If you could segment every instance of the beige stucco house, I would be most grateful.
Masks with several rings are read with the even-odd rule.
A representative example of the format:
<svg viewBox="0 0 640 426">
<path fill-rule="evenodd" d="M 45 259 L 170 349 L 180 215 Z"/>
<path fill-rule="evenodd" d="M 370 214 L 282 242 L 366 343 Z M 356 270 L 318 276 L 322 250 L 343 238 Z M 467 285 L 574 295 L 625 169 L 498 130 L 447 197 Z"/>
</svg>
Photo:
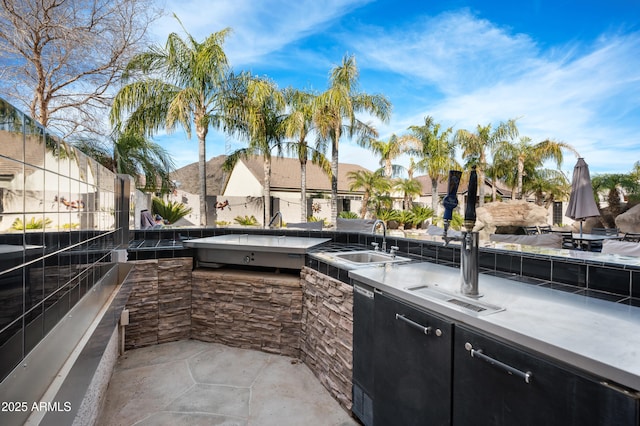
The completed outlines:
<svg viewBox="0 0 640 426">
<path fill-rule="evenodd" d="M 218 219 L 230 222 L 239 215 L 253 214 L 259 221 L 261 217 L 261 199 L 263 195 L 264 173 L 262 157 L 255 157 L 239 160 L 227 179 L 218 201 L 229 201 L 229 207 L 218 211 Z M 272 161 L 271 180 L 272 214 L 278 211 L 282 212 L 284 222 L 301 222 L 301 173 L 299 160 L 294 158 L 273 157 Z M 330 179 L 319 166 L 308 162 L 306 169 L 307 213 L 321 219 L 330 219 Z M 355 164 L 340 163 L 338 181 L 338 210 L 360 211 L 362 191 L 349 191 L 349 172 L 368 169 Z M 317 208 L 314 212 L 311 208 L 312 204 Z M 241 212 L 246 209 L 247 213 Z"/>
</svg>

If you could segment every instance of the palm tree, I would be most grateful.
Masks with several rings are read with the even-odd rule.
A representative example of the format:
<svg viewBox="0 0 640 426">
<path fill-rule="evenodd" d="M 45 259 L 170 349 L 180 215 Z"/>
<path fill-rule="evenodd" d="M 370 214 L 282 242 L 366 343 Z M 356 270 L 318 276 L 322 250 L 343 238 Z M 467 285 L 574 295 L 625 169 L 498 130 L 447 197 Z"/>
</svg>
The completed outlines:
<svg viewBox="0 0 640 426">
<path fill-rule="evenodd" d="M 154 46 L 148 51 L 134 56 L 126 67 L 127 77 L 136 76 L 137 80 L 124 86 L 115 96 L 110 116 L 112 123 L 119 129 L 131 130 L 136 134 L 152 135 L 163 128 L 173 132 L 179 123 L 190 138 L 193 125 L 199 142 L 200 218 L 201 225 L 205 226 L 207 221 L 206 196 L 206 137 L 210 126 L 219 128 L 223 126 L 228 89 L 227 84 L 231 81 L 227 59 L 222 46 L 225 38 L 230 30 L 225 29 L 210 35 L 202 42 L 197 42 L 189 33 L 184 40 L 176 33 L 171 33 L 168 37 L 165 47 Z"/>
<path fill-rule="evenodd" d="M 620 202 L 621 194 L 621 189 L 630 194 L 636 193 L 638 188 L 638 180 L 633 171 L 628 174 L 617 173 L 615 174 L 601 174 L 595 175 L 592 179 L 592 183 L 595 194 L 602 192 L 607 191 L 607 201 L 609 208 L 609 212 L 615 217 L 620 213 L 622 207 Z M 599 202 L 595 203 L 599 206 Z"/>
<path fill-rule="evenodd" d="M 403 196 L 403 209 L 407 210 L 412 208 L 412 198 L 415 196 L 419 196 L 422 192 L 422 186 L 420 182 L 415 179 L 408 179 L 397 179 L 394 184 L 394 188 L 402 192 Z"/>
<path fill-rule="evenodd" d="M 289 111 L 284 123 L 286 136 L 298 138 L 296 141 L 285 144 L 288 151 L 294 153 L 299 158 L 301 174 L 301 193 L 300 197 L 301 207 L 301 222 L 306 222 L 307 218 L 306 173 L 307 160 L 311 159 L 313 164 L 318 164 L 324 172 L 330 176 L 331 172 L 331 165 L 328 159 L 324 155 L 325 148 L 322 139 L 318 140 L 315 149 L 309 146 L 306 138 L 313 129 L 313 108 L 315 97 L 313 94 L 295 89 L 286 89 L 284 94 Z"/>
<path fill-rule="evenodd" d="M 147 191 L 167 193 L 173 188 L 173 183 L 170 178 L 170 173 L 176 168 L 172 159 L 164 148 L 140 135 L 127 133 L 118 136 L 113 143 L 112 151 L 101 145 L 94 140 L 80 139 L 73 143 L 75 147 L 107 168 L 115 173 L 131 175 L 135 179 L 136 187 Z"/>
<path fill-rule="evenodd" d="M 486 167 L 485 174 L 491 180 L 491 201 L 494 202 L 497 200 L 497 181 L 501 180 L 507 183 L 515 181 L 514 167 L 510 162 L 494 157 L 493 162 Z"/>
<path fill-rule="evenodd" d="M 523 185 L 524 191 L 535 193 L 536 204 L 542 206 L 547 207 L 556 200 L 565 199 L 569 195 L 571 188 L 570 184 L 566 177 L 561 171 L 549 169 L 537 169 L 529 175 L 527 180 Z"/>
<path fill-rule="evenodd" d="M 414 146 L 411 152 L 419 156 L 418 162 L 415 164 L 415 168 L 427 173 L 431 179 L 432 191 L 432 210 L 437 213 L 438 203 L 437 183 L 448 176 L 448 171 L 459 167 L 454 158 L 455 152 L 455 146 L 450 139 L 452 128 L 448 128 L 442 132 L 440 123 L 434 123 L 433 117 L 427 116 L 424 119 L 424 125 L 420 126 L 409 126 L 410 134 L 401 138 Z"/>
<path fill-rule="evenodd" d="M 409 159 L 409 166 L 407 169 L 407 174 L 409 179 L 413 179 L 416 168 L 416 164 L 414 159 L 415 158 L 411 157 Z"/>
<path fill-rule="evenodd" d="M 349 189 L 353 191 L 363 190 L 364 194 L 363 193 L 362 205 L 360 213 L 360 217 L 364 219 L 365 218 L 370 200 L 374 194 L 388 192 L 391 187 L 389 180 L 385 177 L 382 168 L 374 172 L 371 172 L 367 170 L 350 171 L 347 175 L 350 180 Z"/>
<path fill-rule="evenodd" d="M 571 145 L 561 142 L 552 141 L 547 139 L 532 146 L 530 137 L 521 137 L 518 143 L 512 143 L 506 140 L 496 143 L 493 148 L 493 152 L 494 160 L 499 159 L 503 159 L 508 162 L 515 163 L 517 173 L 516 176 L 516 199 L 523 199 L 523 180 L 525 173 L 525 163 L 528 162 L 530 173 L 541 167 L 546 160 L 552 159 L 556 161 L 558 168 L 562 165 L 563 157 L 562 150 L 565 149 L 570 151 L 579 156 L 578 152 Z"/>
<path fill-rule="evenodd" d="M 390 102 L 383 95 L 371 95 L 357 91 L 357 86 L 359 74 L 354 56 L 345 56 L 341 64 L 333 69 L 330 76 L 329 88 L 317 97 L 314 106 L 314 120 L 317 131 L 321 138 L 331 141 L 331 220 L 335 225 L 337 216 L 338 176 L 338 158 L 339 142 L 344 132 L 349 137 L 357 137 L 358 143 L 363 144 L 372 138 L 377 136 L 375 129 L 370 125 L 359 120 L 355 114 L 359 112 L 367 112 L 384 121 L 389 119 L 391 108 Z"/>
<path fill-rule="evenodd" d="M 380 164 L 384 169 L 385 176 L 390 178 L 396 176 L 400 173 L 402 166 L 392 164 L 392 161 L 406 152 L 409 148 L 409 142 L 405 139 L 400 139 L 394 134 L 392 134 L 387 142 L 376 140 L 372 140 L 369 145 L 370 150 L 381 157 Z"/>
<path fill-rule="evenodd" d="M 232 120 L 234 132 L 247 137 L 249 142 L 248 147 L 237 150 L 227 157 L 223 166 L 227 171 L 231 170 L 240 158 L 245 158 L 251 155 L 261 155 L 263 159 L 264 182 L 263 189 L 263 224 L 267 224 L 270 218 L 271 208 L 270 186 L 272 151 L 276 151 L 278 156 L 282 155 L 283 140 L 285 136 L 284 115 L 285 100 L 283 94 L 274 83 L 266 79 L 247 76 L 244 95 L 237 97 Z"/>
<path fill-rule="evenodd" d="M 476 132 L 472 133 L 467 130 L 462 129 L 457 131 L 454 138 L 455 142 L 463 148 L 463 158 L 466 158 L 468 165 L 476 165 L 479 185 L 479 203 L 481 207 L 484 203 L 485 177 L 485 171 L 488 167 L 485 150 L 490 149 L 501 140 L 517 138 L 518 132 L 515 122 L 515 119 L 511 119 L 506 122 L 502 122 L 493 131 L 491 124 L 484 126 L 477 125 Z"/>
</svg>

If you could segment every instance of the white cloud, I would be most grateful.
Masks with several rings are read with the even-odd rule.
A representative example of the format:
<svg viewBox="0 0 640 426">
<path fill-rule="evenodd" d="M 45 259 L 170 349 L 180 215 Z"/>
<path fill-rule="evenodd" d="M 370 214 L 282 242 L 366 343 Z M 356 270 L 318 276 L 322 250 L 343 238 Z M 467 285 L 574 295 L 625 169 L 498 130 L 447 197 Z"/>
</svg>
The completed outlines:
<svg viewBox="0 0 640 426">
<path fill-rule="evenodd" d="M 225 50 L 233 66 L 240 66 L 254 62 L 265 56 L 302 37 L 317 31 L 335 19 L 350 11 L 372 0 L 332 0 L 319 2 L 314 0 L 299 0 L 295 2 L 284 0 L 257 1 L 253 0 L 218 0 L 214 2 L 198 0 L 169 0 L 165 8 L 167 12 L 176 14 L 194 37 L 199 40 L 214 32 L 230 27 L 232 32 L 225 44 Z M 158 39 L 163 41 L 170 32 L 183 32 L 171 15 L 162 20 L 156 30 Z"/>
<path fill-rule="evenodd" d="M 504 78 L 509 78 L 525 71 L 535 63 L 537 50 L 535 43 L 527 35 L 511 35 L 487 21 L 475 17 L 467 11 L 449 12 L 433 17 L 424 17 L 417 19 L 410 27 L 404 26 L 385 32 L 379 30 L 366 32 L 374 36 L 354 38 L 353 44 L 358 51 L 358 55 L 366 58 L 370 67 L 389 70 L 403 76 L 412 76 L 437 87 L 442 93 L 453 95 L 467 91 L 479 85 L 493 84 Z"/>
<path fill-rule="evenodd" d="M 497 123 L 516 117 L 521 134 L 529 136 L 535 141 L 551 138 L 572 144 L 597 170 L 629 170 L 640 154 L 637 150 L 633 158 L 620 154 L 620 150 L 637 146 L 637 113 L 640 106 L 640 33 L 601 36 L 593 45 L 574 45 L 560 46 L 549 52 L 540 52 L 529 36 L 512 35 L 484 20 L 479 20 L 464 10 L 460 13 L 447 13 L 431 19 L 424 19 L 408 30 L 374 31 L 375 36 L 358 40 L 358 54 L 367 57 L 367 66 L 390 70 L 401 80 L 408 74 L 422 85 L 427 100 L 413 103 L 413 114 L 394 118 L 386 129 L 399 133 L 409 125 L 422 123 L 425 114 L 448 126 L 473 130 L 477 124 Z M 571 155 L 566 162 L 574 163 Z"/>
</svg>

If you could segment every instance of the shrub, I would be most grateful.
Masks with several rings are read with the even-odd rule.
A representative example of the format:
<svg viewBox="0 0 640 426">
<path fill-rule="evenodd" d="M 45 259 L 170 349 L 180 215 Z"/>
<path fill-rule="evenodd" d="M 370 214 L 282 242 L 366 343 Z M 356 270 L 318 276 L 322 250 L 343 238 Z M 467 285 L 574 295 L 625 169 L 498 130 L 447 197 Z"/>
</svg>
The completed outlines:
<svg viewBox="0 0 640 426">
<path fill-rule="evenodd" d="M 323 228 L 327 228 L 330 227 L 330 222 L 329 222 L 325 219 L 320 218 L 313 216 L 308 216 L 307 218 L 307 222 L 323 222 Z"/>
<path fill-rule="evenodd" d="M 460 230 L 464 224 L 464 220 L 463 216 L 458 213 L 454 211 L 452 216 L 452 220 L 450 222 L 450 228 L 456 230 Z M 438 216 L 435 220 L 436 221 L 438 226 L 443 226 L 444 222 L 442 217 Z"/>
<path fill-rule="evenodd" d="M 13 223 L 10 229 L 15 230 L 43 229 L 50 225 L 52 221 L 46 217 L 44 220 L 40 219 L 36 220 L 33 216 L 26 224 L 20 218 L 16 218 Z"/>
<path fill-rule="evenodd" d="M 244 226 L 255 226 L 259 224 L 257 219 L 253 215 L 249 216 L 245 215 L 244 217 L 240 216 L 235 216 L 234 221 L 238 224 Z"/>
<path fill-rule="evenodd" d="M 155 197 L 152 200 L 152 210 L 154 215 L 159 214 L 163 219 L 169 223 L 174 223 L 183 217 L 191 213 L 192 209 L 188 207 L 186 207 L 183 203 L 168 201 Z"/>
<path fill-rule="evenodd" d="M 338 216 L 339 218 L 350 219 L 358 219 L 359 217 L 359 215 L 357 213 L 349 211 L 341 211 Z"/>
<path fill-rule="evenodd" d="M 414 218 L 413 223 L 419 229 L 425 221 L 433 217 L 433 210 L 429 207 L 425 207 L 418 205 L 414 205 L 411 210 L 413 214 Z"/>
<path fill-rule="evenodd" d="M 414 224 L 416 219 L 415 215 L 412 211 L 408 210 L 403 210 L 399 212 L 398 221 L 400 223 L 404 226 L 405 229 L 410 229 Z"/>
<path fill-rule="evenodd" d="M 400 211 L 391 209 L 381 209 L 377 214 L 377 218 L 386 222 L 391 221 L 399 221 L 401 215 Z"/>
</svg>

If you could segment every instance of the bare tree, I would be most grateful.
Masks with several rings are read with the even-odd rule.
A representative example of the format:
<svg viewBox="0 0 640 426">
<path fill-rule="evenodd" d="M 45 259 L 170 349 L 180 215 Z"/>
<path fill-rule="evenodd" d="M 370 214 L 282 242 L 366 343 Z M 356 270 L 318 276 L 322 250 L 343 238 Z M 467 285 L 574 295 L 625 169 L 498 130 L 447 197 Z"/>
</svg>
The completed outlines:
<svg viewBox="0 0 640 426">
<path fill-rule="evenodd" d="M 4 73 L 0 86 L 2 94 L 28 111 L 31 116 L 43 125 L 56 130 L 65 137 L 87 132 L 105 135 L 109 130 L 101 129 L 112 95 L 110 89 L 118 80 L 125 65 L 146 43 L 145 37 L 150 24 L 161 14 L 152 0 L 0 0 L 0 60 Z"/>
</svg>

